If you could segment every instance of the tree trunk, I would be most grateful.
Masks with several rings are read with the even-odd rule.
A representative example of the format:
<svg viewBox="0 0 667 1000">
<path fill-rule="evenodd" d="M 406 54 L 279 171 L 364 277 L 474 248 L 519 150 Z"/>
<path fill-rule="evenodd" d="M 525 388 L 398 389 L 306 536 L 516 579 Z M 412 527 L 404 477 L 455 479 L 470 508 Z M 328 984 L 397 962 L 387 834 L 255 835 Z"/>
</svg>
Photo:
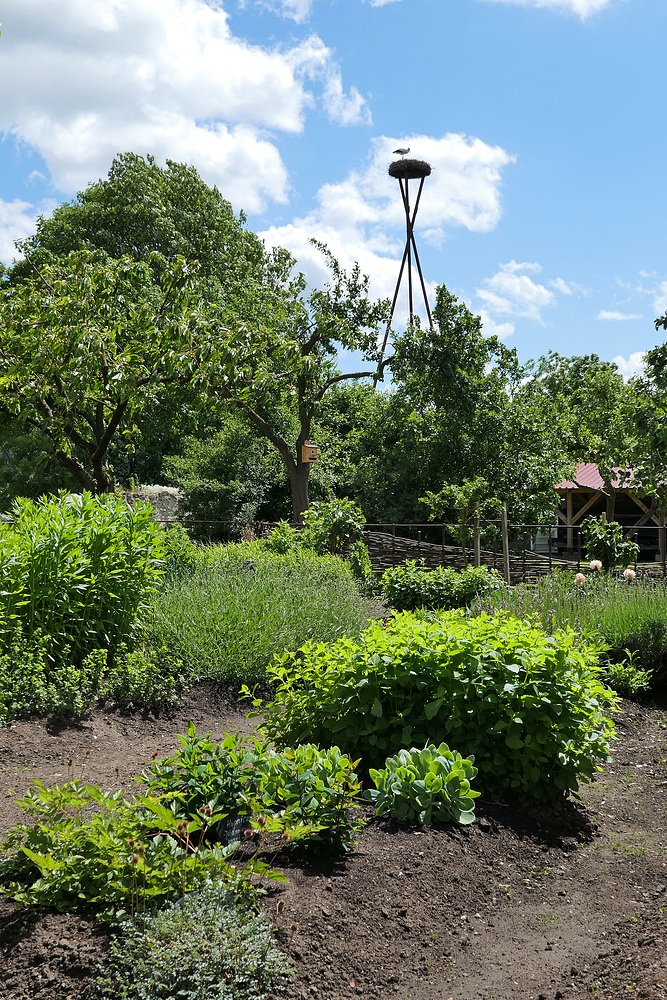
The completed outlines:
<svg viewBox="0 0 667 1000">
<path fill-rule="evenodd" d="M 288 470 L 292 495 L 293 511 L 293 518 L 299 524 L 303 524 L 304 519 L 303 516 L 309 507 L 309 493 L 308 488 L 310 471 L 311 467 L 309 463 L 300 462 L 300 456 L 296 463 L 291 463 L 287 466 Z"/>
</svg>

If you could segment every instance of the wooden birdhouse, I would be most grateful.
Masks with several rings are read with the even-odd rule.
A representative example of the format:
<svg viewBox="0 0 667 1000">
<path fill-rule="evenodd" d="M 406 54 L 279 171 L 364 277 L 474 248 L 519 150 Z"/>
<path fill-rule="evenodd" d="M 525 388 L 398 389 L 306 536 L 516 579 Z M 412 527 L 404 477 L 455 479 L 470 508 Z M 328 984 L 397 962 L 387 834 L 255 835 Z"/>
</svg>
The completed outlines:
<svg viewBox="0 0 667 1000">
<path fill-rule="evenodd" d="M 317 445 L 313 444 L 307 440 L 302 443 L 301 459 L 304 464 L 317 462 L 319 455 L 319 449 Z"/>
</svg>

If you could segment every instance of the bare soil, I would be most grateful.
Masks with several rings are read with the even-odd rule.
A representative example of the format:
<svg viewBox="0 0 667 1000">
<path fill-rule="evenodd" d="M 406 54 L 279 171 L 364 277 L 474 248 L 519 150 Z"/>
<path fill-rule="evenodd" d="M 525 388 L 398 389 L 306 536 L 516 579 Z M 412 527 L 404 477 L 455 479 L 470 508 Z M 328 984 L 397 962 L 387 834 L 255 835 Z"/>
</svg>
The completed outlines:
<svg viewBox="0 0 667 1000">
<path fill-rule="evenodd" d="M 612 759 L 598 778 L 560 811 L 517 807 L 478 799 L 476 824 L 467 828 L 407 829 L 372 819 L 360 837 L 356 851 L 342 859 L 285 860 L 288 883 L 264 898 L 264 908 L 275 924 L 278 942 L 291 958 L 296 974 L 286 993 L 290 1000 L 398 997 L 413 1000 L 573 1000 L 593 995 L 604 1000 L 630 996 L 644 1000 L 667 1000 L 667 713 L 658 706 L 624 702 Z M 78 725 L 56 726 L 44 721 L 20 722 L 0 732 L 0 827 L 3 831 L 21 817 L 15 801 L 35 777 L 49 783 L 80 776 L 109 788 L 132 787 L 132 778 L 147 766 L 154 752 L 165 757 L 176 748 L 175 733 L 184 732 L 191 718 L 201 731 L 222 737 L 225 732 L 252 731 L 241 709 L 226 692 L 208 684 L 191 692 L 182 710 L 168 720 L 98 711 Z M 106 953 L 107 934 L 92 916 L 30 912 L 0 898 L 0 999 L 5 1000 L 69 1000 L 90 997 L 88 979 Z"/>
</svg>

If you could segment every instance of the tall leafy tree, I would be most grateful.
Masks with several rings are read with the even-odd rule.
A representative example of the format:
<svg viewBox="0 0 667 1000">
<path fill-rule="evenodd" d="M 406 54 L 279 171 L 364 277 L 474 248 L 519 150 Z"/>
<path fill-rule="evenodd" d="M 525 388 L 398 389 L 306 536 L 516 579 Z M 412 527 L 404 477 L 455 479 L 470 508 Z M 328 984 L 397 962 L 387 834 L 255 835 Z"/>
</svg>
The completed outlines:
<svg viewBox="0 0 667 1000">
<path fill-rule="evenodd" d="M 36 235 L 20 245 L 26 259 L 16 263 L 7 276 L 0 306 L 5 322 L 6 354 L 3 381 L 11 413 L 47 434 L 57 459 L 87 488 L 108 489 L 114 480 L 107 461 L 112 443 L 146 426 L 151 410 L 168 387 L 190 385 L 200 405 L 210 410 L 223 403 L 235 409 L 278 450 L 289 478 L 294 517 L 308 509 L 310 464 L 303 460 L 303 447 L 325 394 L 338 384 L 374 372 L 379 328 L 387 314 L 387 303 L 370 301 L 368 283 L 356 267 L 347 275 L 323 246 L 332 277 L 324 289 L 307 292 L 303 277 L 293 275 L 294 260 L 284 251 L 269 251 L 243 224 L 217 190 L 206 186 L 193 168 L 170 162 L 162 169 L 152 159 L 126 154 L 115 159 L 108 178 L 93 185 L 38 224 Z M 334 364 L 340 349 L 361 352 L 369 366 L 365 373 L 341 373 Z"/>
<path fill-rule="evenodd" d="M 136 414 L 149 408 L 169 384 L 191 382 L 198 379 L 210 345 L 197 337 L 202 328 L 201 291 L 190 265 L 182 258 L 168 260 L 155 251 L 145 263 L 126 256 L 115 259 L 98 250 L 79 250 L 61 258 L 43 256 L 33 275 L 2 289 L 0 296 L 0 391 L 5 411 L 12 415 L 17 426 L 38 431 L 55 458 L 82 487 L 97 493 L 113 490 L 114 482 L 108 459 L 110 444 Z"/>
</svg>

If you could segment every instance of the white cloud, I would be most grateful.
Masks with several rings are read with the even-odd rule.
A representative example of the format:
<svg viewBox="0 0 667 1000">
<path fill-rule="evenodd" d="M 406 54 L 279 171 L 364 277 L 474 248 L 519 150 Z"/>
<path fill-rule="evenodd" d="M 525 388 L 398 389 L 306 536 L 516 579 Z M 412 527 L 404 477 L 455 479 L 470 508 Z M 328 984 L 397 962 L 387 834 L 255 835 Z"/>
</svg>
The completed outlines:
<svg viewBox="0 0 667 1000">
<path fill-rule="evenodd" d="M 500 265 L 500 270 L 484 281 L 483 287 L 476 290 L 477 297 L 481 299 L 490 315 L 513 316 L 522 317 L 542 322 L 542 310 L 553 303 L 554 293 L 543 285 L 533 281 L 528 274 L 541 272 L 540 264 L 511 262 Z"/>
<path fill-rule="evenodd" d="M 433 173 L 426 179 L 415 227 L 417 243 L 428 235 L 429 242 L 442 242 L 452 227 L 463 227 L 476 232 L 487 232 L 496 225 L 501 215 L 500 190 L 503 168 L 513 162 L 513 157 L 500 147 L 488 145 L 478 138 L 446 133 L 441 139 L 423 135 L 392 137 L 381 136 L 373 140 L 370 160 L 365 169 L 353 171 L 342 181 L 323 185 L 317 193 L 317 207 L 307 215 L 281 227 L 274 227 L 261 234 L 268 244 L 284 246 L 292 252 L 310 282 L 316 285 L 327 277 L 319 254 L 307 241 L 312 236 L 327 244 L 345 268 L 358 261 L 363 271 L 371 277 L 373 295 L 392 296 L 405 242 L 405 214 L 397 182 L 387 175 L 388 164 L 393 160 L 392 150 L 404 144 L 410 147 L 414 155 L 431 163 Z M 409 190 L 413 206 L 418 182 L 413 181 Z M 421 300 L 418 276 L 414 275 L 416 300 Z M 435 285 L 428 283 L 427 292 L 432 296 Z"/>
<path fill-rule="evenodd" d="M 625 380 L 630 378 L 643 372 L 644 356 L 644 352 L 634 352 L 626 359 L 620 355 L 613 358 L 613 362 L 617 367 Z"/>
<path fill-rule="evenodd" d="M 8 264 L 20 256 L 14 245 L 14 241 L 27 237 L 34 232 L 38 213 L 47 214 L 53 209 L 54 205 L 43 203 L 38 210 L 28 203 L 18 199 L 7 201 L 0 199 L 0 261 Z"/>
<path fill-rule="evenodd" d="M 667 280 L 666 280 L 659 283 L 655 291 L 655 296 L 653 302 L 653 309 L 658 317 L 667 312 Z"/>
<path fill-rule="evenodd" d="M 105 174 L 114 153 L 127 150 L 184 160 L 196 166 L 208 182 L 218 184 L 235 206 L 253 212 L 262 210 L 269 201 L 286 202 L 288 187 L 287 172 L 269 130 L 296 133 L 303 129 L 306 112 L 319 102 L 333 122 L 346 124 L 369 119 L 365 103 L 358 91 L 345 92 L 332 52 L 315 36 L 289 48 L 271 49 L 248 43 L 233 35 L 221 0 L 82 0 L 64 0 L 55 7 L 51 0 L 7 0 L 3 6 L 3 57 L 0 63 L 0 129 L 42 154 L 57 189 L 70 192 Z M 305 14 L 308 4 L 303 0 L 283 4 L 295 16 Z"/>
<path fill-rule="evenodd" d="M 502 3 L 531 8 L 543 8 L 565 13 L 571 13 L 577 15 L 583 19 L 600 12 L 610 4 L 612 0 L 487 0 L 487 2 Z"/>
<path fill-rule="evenodd" d="M 564 295 L 569 296 L 577 295 L 584 296 L 588 294 L 587 289 L 576 283 L 571 281 L 567 282 L 559 276 L 548 283 L 556 291 Z"/>
<path fill-rule="evenodd" d="M 633 314 L 612 310 L 601 310 L 597 316 L 597 320 L 608 321 L 617 321 L 640 320 L 644 318 L 641 314 Z"/>
<path fill-rule="evenodd" d="M 382 7 L 390 3 L 397 2 L 397 0 L 369 0 L 370 6 L 375 7 Z"/>
<path fill-rule="evenodd" d="M 501 323 L 496 322 L 488 313 L 485 309 L 481 309 L 479 313 L 482 323 L 483 333 L 488 336 L 495 336 L 501 339 L 506 339 L 513 335 L 515 331 L 515 325 L 513 321 L 508 321 Z"/>
</svg>

